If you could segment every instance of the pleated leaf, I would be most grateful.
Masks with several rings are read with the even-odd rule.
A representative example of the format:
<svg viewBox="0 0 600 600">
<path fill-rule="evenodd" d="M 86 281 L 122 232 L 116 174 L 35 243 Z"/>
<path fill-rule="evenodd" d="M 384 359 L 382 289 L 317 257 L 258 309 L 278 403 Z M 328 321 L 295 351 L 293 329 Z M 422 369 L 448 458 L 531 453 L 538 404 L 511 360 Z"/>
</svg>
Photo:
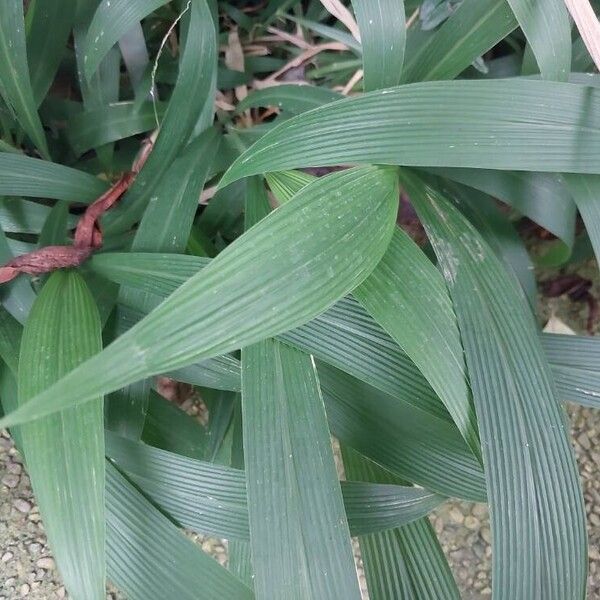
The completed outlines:
<svg viewBox="0 0 600 600">
<path fill-rule="evenodd" d="M 329 104 L 292 118 L 269 131 L 237 159 L 224 176 L 220 185 L 224 186 L 242 177 L 263 172 L 303 167 L 355 163 L 379 163 L 412 166 L 438 166 L 557 172 L 596 173 L 600 171 L 600 136 L 590 134 L 600 128 L 600 112 L 590 109 L 600 97 L 600 90 L 582 85 L 526 80 L 421 82 L 371 93 Z"/>
<path fill-rule="evenodd" d="M 506 271 L 483 239 L 448 200 L 407 172 L 402 172 L 402 181 L 425 227 L 437 255 L 455 307 L 479 421 L 490 509 L 493 540 L 493 592 L 497 598 L 523 599 L 540 598 L 546 599 L 583 598 L 586 584 L 586 552 L 585 514 L 574 456 L 569 442 L 566 418 L 555 391 L 549 367 L 543 354 L 535 322 L 515 278 Z"/>
<path fill-rule="evenodd" d="M 359 541 L 369 593 L 370 600 L 387 600 L 391 598 L 398 600 L 435 600 L 459 599 L 460 595 L 448 564 L 432 527 L 427 519 L 421 519 L 414 522 L 392 530 L 361 537 Z M 350 448 L 342 447 L 342 454 L 346 476 L 358 480 L 386 483 L 398 483 L 399 479 Z"/>
<path fill-rule="evenodd" d="M 126 593 L 129 600 L 163 600 L 169 596 L 184 600 L 220 600 L 224 598 L 251 600 L 254 596 L 248 587 L 189 540 L 124 477 L 111 463 L 107 461 L 106 470 L 107 541 L 107 566 L 110 580 Z"/>
<path fill-rule="evenodd" d="M 226 248 L 210 265 L 188 281 L 164 302 L 102 352 L 13 414 L 0 421 L 0 426 L 42 416 L 117 389 L 137 380 L 228 352 L 302 324 L 326 309 L 361 283 L 379 261 L 388 244 L 393 230 L 398 198 L 396 170 L 374 167 L 366 167 L 331 174 L 306 187 L 289 202 L 272 213 Z"/>
<path fill-rule="evenodd" d="M 96 398 L 82 405 L 70 408 L 20 428 L 28 471 L 53 553 L 70 596 L 77 600 L 105 599 L 104 454 L 102 399 Z M 21 345 L 18 380 L 20 406 L 24 403 L 101 349 L 101 332 L 98 311 L 84 281 L 77 273 L 57 271 L 48 280 L 34 304 L 25 326 Z"/>
<path fill-rule="evenodd" d="M 304 599 L 361 598 L 340 487 L 335 466 L 325 411 L 314 364 L 309 355 L 268 339 L 242 350 L 242 414 L 251 548 L 254 572 L 254 587 L 257 598 L 286 597 Z"/>
<path fill-rule="evenodd" d="M 193 447 L 194 456 L 190 456 L 189 449 L 196 440 L 187 438 L 200 426 L 192 421 L 181 432 L 179 442 L 172 433 L 168 449 L 161 449 L 123 438 L 106 431 L 107 449 L 106 454 L 150 497 L 172 517 L 185 526 L 200 533 L 211 534 L 230 539 L 249 540 L 246 475 L 243 470 L 214 464 L 198 457 L 200 442 Z M 345 510 L 351 534 L 370 533 L 397 527 L 424 516 L 446 499 L 442 496 L 420 488 L 413 488 L 389 482 L 371 483 L 348 481 L 341 484 Z M 166 431 L 169 425 L 181 425 L 190 418 L 179 409 L 173 409 L 180 413 L 176 419 L 161 411 L 166 423 L 154 425 L 153 430 Z"/>
<path fill-rule="evenodd" d="M 382 259 L 371 274 L 352 294 L 386 330 L 418 367 L 445 405 L 465 440 L 476 456 L 480 456 L 476 417 L 471 401 L 460 337 L 453 308 L 443 280 L 435 267 L 411 238 L 401 229 L 397 227 L 387 250 Z"/>
</svg>

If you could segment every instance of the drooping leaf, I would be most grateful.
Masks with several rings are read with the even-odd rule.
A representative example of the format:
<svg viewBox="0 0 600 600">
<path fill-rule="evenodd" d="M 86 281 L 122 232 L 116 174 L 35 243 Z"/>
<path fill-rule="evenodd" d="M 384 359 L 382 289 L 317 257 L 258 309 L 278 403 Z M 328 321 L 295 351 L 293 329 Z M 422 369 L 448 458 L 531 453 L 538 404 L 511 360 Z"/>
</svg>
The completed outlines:
<svg viewBox="0 0 600 600">
<path fill-rule="evenodd" d="M 76 599 L 105 599 L 104 456 L 104 446 L 102 401 L 97 398 L 81 406 L 70 408 L 20 428 L 28 471 L 53 553 L 70 595 Z M 19 401 L 20 405 L 101 349 L 101 331 L 97 309 L 85 283 L 77 273 L 57 271 L 48 280 L 34 304 L 24 329 L 19 362 Z"/>
<path fill-rule="evenodd" d="M 553 251 L 553 257 L 558 264 L 565 261 L 570 254 L 574 241 L 576 214 L 576 207 L 564 177 L 551 173 L 514 172 L 506 171 L 502 172 L 484 169 L 436 169 L 428 170 L 486 193 L 505 202 L 549 231 L 559 239 Z"/>
<path fill-rule="evenodd" d="M 353 448 L 407 481 L 423 486 L 442 495 L 478 501 L 485 501 L 485 482 L 482 467 L 465 443 L 458 430 L 453 424 L 433 418 L 408 404 L 391 397 L 327 364 L 318 362 L 319 378 L 332 434 L 344 444 Z"/>
<path fill-rule="evenodd" d="M 85 59 L 85 76 L 89 81 L 98 68 L 103 58 L 109 51 L 128 31 L 133 26 L 145 17 L 168 2 L 170 0 L 102 0 L 98 6 L 88 30 L 84 53 Z"/>
<path fill-rule="evenodd" d="M 244 541 L 249 541 L 247 492 L 245 473 L 240 469 L 228 467 L 125 439 L 106 431 L 107 456 L 137 484 L 143 492 L 150 497 L 173 518 L 186 527 L 199 532 Z M 413 488 L 397 482 L 387 481 L 376 483 L 366 483 L 359 481 L 340 482 L 345 509 L 351 533 L 355 535 L 382 531 L 409 523 L 427 514 L 443 501 L 444 497 L 419 488 Z M 182 434 L 192 433 L 192 429 L 186 428 Z M 181 448 L 187 440 L 180 440 Z M 190 418 L 180 410 L 182 417 Z M 161 425 L 161 429 L 167 427 L 166 423 Z"/>
<path fill-rule="evenodd" d="M 409 173 L 402 171 L 402 180 L 434 246 L 455 307 L 479 421 L 493 532 L 494 569 L 493 586 L 496 597 L 513 599 L 539 597 L 554 599 L 583 598 L 586 582 L 586 550 L 585 515 L 573 452 L 568 440 L 565 414 L 557 398 L 537 334 L 536 324 L 514 277 L 505 270 L 486 242 L 447 199 Z"/>
<path fill-rule="evenodd" d="M 110 345 L 107 349 L 13 414 L 0 421 L 0 426 L 41 416 L 117 389 L 143 378 L 228 352 L 302 324 L 326 309 L 358 285 L 371 271 L 383 255 L 392 234 L 398 199 L 396 170 L 374 167 L 366 167 L 332 174 L 306 187 L 290 202 L 276 210 L 229 246 L 202 271 L 193 277 L 150 314 Z"/>
<path fill-rule="evenodd" d="M 38 113 L 29 74 L 25 36 L 25 28 L 23 12 L 24 8 L 22 0 L 4 0 L 0 5 L 0 93 L 18 121 L 45 159 L 49 159 L 49 152 L 45 136 Z"/>
<path fill-rule="evenodd" d="M 250 536 L 254 573 L 254 587 L 258 597 L 287 596 L 298 598 L 361 598 L 353 559 L 349 532 L 336 471 L 324 407 L 314 364 L 308 355 L 268 339 L 242 350 L 242 412 Z"/>
<path fill-rule="evenodd" d="M 249 588 L 179 532 L 174 524 L 149 502 L 111 463 L 107 461 L 106 468 L 107 481 L 106 490 L 107 512 L 107 566 L 109 578 L 133 600 L 160 600 L 174 596 L 183 600 L 220 600 L 224 598 L 233 598 L 241 600 L 251 600 L 254 596 Z"/>
<path fill-rule="evenodd" d="M 290 119 L 268 132 L 237 159 L 222 179 L 221 187 L 247 175 L 300 167 L 355 163 L 380 163 L 411 166 L 437 166 L 560 172 L 597 173 L 600 169 L 600 137 L 590 134 L 600 127 L 600 115 L 589 109 L 600 95 L 600 90 L 582 85 L 526 80 L 455 81 L 419 83 L 371 93 L 329 104 Z M 431 110 L 432 106 L 445 108 L 434 116 Z"/>
<path fill-rule="evenodd" d="M 18 154 L 0 153 L 0 195 L 49 198 L 71 202 L 90 203 L 108 188 L 106 182 L 86 173 L 66 166 Z"/>
<path fill-rule="evenodd" d="M 195 128 L 199 127 L 199 132 L 209 127 L 212 123 L 216 75 L 216 39 L 215 24 L 206 0 L 191 0 L 186 6 L 187 10 L 185 20 L 189 22 L 181 50 L 178 77 L 151 153 L 140 173 L 118 207 L 107 215 L 104 226 L 115 232 L 126 230 L 140 218 L 157 185 L 162 181 L 179 152 L 193 135 Z"/>
<path fill-rule="evenodd" d="M 293 114 L 298 114 L 330 102 L 341 99 L 342 95 L 326 88 L 311 86 L 285 84 L 253 91 L 236 105 L 236 112 L 243 112 L 249 108 L 273 106 Z"/>
</svg>

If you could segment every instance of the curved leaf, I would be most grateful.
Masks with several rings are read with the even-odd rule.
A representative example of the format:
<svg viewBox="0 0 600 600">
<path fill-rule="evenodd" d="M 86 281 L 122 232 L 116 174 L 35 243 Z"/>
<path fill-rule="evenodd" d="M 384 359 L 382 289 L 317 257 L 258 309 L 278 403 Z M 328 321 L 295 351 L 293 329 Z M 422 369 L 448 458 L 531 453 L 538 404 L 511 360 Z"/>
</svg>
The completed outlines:
<svg viewBox="0 0 600 600">
<path fill-rule="evenodd" d="M 479 422 L 491 514 L 494 560 L 493 586 L 496 598 L 519 599 L 542 598 L 546 599 L 583 598 L 586 584 L 586 553 L 585 513 L 574 455 L 569 443 L 566 416 L 559 403 L 538 337 L 536 324 L 516 280 L 506 272 L 485 241 L 448 200 L 407 172 L 402 172 L 402 180 L 425 227 L 440 262 L 456 311 Z"/>
<path fill-rule="evenodd" d="M 105 599 L 104 522 L 104 448 L 102 400 L 97 398 L 81 406 L 70 408 L 20 428 L 28 471 L 53 553 L 70 595 L 77 600 Z M 34 304 L 23 332 L 19 365 L 19 406 L 101 349 L 101 330 L 97 307 L 82 278 L 75 272 L 56 271 L 48 280 Z"/>
<path fill-rule="evenodd" d="M 117 389 L 146 377 L 228 352 L 302 324 L 326 309 L 360 283 L 371 271 L 380 259 L 392 235 L 398 200 L 397 177 L 395 171 L 387 168 L 367 167 L 329 175 L 304 188 L 293 200 L 272 213 L 229 246 L 203 270 L 181 287 L 168 299 L 94 358 L 11 415 L 0 421 L 0 426 L 41 416 Z"/>
<path fill-rule="evenodd" d="M 238 158 L 222 178 L 221 187 L 248 175 L 300 167 L 355 163 L 379 163 L 412 166 L 438 166 L 557 172 L 600 173 L 600 135 L 593 134 L 600 129 L 600 113 L 589 108 L 600 101 L 600 90 L 582 85 L 526 80 L 461 81 L 412 84 L 338 101 L 292 118 L 268 132 Z M 439 109 L 434 115 L 433 106 Z"/>
</svg>

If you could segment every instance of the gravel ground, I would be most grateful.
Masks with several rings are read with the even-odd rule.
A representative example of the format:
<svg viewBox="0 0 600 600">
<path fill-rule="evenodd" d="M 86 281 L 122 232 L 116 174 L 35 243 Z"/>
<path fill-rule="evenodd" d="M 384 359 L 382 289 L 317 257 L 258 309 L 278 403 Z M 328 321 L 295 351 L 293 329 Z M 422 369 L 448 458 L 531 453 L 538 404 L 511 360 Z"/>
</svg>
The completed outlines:
<svg viewBox="0 0 600 600">
<path fill-rule="evenodd" d="M 0 436 L 0 600 L 16 600 L 24 597 L 36 600 L 57 600 L 67 597 L 46 542 L 43 525 L 19 456 L 5 431 Z M 464 600 L 485 600 L 491 596 L 491 561 L 490 532 L 487 508 L 480 504 L 448 502 L 430 516 L 462 592 Z M 588 599 L 600 598 L 600 437 L 600 412 L 572 405 L 567 407 L 572 423 L 573 440 L 582 478 L 590 539 L 590 559 L 588 585 Z M 586 308 L 561 298 L 545 302 L 539 309 L 545 320 L 554 314 L 581 333 L 587 316 Z M 213 554 L 223 565 L 226 561 L 226 545 L 220 541 L 189 534 L 203 549 Z M 595 265 L 590 263 L 581 274 L 597 278 Z M 106 599 L 117 600 L 122 596 L 109 589 Z M 357 549 L 356 558 L 363 586 L 360 556 Z M 597 282 L 591 291 L 600 298 L 600 286 Z"/>
</svg>

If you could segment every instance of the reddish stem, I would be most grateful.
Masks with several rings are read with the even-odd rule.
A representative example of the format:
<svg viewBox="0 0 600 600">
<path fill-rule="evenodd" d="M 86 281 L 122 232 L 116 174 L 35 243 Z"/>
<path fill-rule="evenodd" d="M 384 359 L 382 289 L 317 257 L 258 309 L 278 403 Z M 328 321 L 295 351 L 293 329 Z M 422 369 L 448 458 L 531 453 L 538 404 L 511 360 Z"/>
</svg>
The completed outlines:
<svg viewBox="0 0 600 600">
<path fill-rule="evenodd" d="M 96 250 L 102 246 L 103 238 L 100 222 L 101 216 L 117 203 L 132 184 L 149 156 L 153 145 L 151 140 L 146 140 L 130 171 L 122 175 L 110 188 L 91 204 L 87 208 L 77 223 L 73 246 L 48 246 L 17 257 L 9 261 L 0 268 L 0 283 L 8 282 L 21 273 L 36 275 L 50 272 L 60 268 L 78 267 Z"/>
</svg>

